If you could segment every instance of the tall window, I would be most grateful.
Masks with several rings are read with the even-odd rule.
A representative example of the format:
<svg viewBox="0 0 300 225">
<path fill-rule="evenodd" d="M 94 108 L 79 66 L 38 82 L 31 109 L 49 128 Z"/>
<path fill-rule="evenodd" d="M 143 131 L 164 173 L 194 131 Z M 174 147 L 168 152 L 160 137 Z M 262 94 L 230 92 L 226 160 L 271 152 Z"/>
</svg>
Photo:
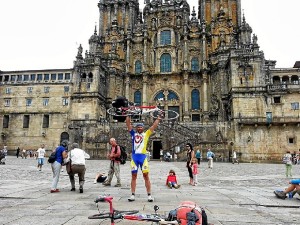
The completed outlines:
<svg viewBox="0 0 300 225">
<path fill-rule="evenodd" d="M 63 80 L 63 73 L 58 73 L 58 80 Z"/>
<path fill-rule="evenodd" d="M 136 74 L 140 74 L 142 71 L 142 64 L 140 60 L 137 60 L 135 63 L 135 72 Z"/>
<path fill-rule="evenodd" d="M 200 108 L 200 97 L 199 90 L 195 89 L 191 91 L 193 92 L 191 94 L 192 106 L 192 110 L 199 110 Z"/>
<path fill-rule="evenodd" d="M 49 128 L 49 115 L 44 115 L 43 118 L 43 128 Z"/>
<path fill-rule="evenodd" d="M 49 80 L 50 79 L 50 75 L 48 74 L 44 74 L 44 80 Z"/>
<path fill-rule="evenodd" d="M 11 94 L 11 88 L 7 87 L 5 90 L 6 95 L 7 94 Z"/>
<path fill-rule="evenodd" d="M 163 91 L 159 91 L 161 92 L 158 92 L 154 99 L 156 101 L 160 99 L 164 99 L 164 95 Z"/>
<path fill-rule="evenodd" d="M 69 92 L 69 86 L 64 86 L 64 91 L 65 93 Z"/>
<path fill-rule="evenodd" d="M 24 115 L 23 120 L 23 128 L 29 128 L 30 116 L 28 115 Z"/>
<path fill-rule="evenodd" d="M 9 126 L 9 115 L 4 115 L 3 118 L 3 128 L 8 128 Z"/>
<path fill-rule="evenodd" d="M 134 103 L 139 106 L 141 105 L 142 101 L 141 96 L 141 92 L 140 91 L 136 91 L 134 94 Z"/>
<path fill-rule="evenodd" d="M 299 110 L 299 102 L 295 102 L 291 103 L 291 109 L 294 110 Z"/>
<path fill-rule="evenodd" d="M 162 54 L 162 55 L 160 59 L 160 72 L 171 72 L 171 55 L 166 53 Z"/>
<path fill-rule="evenodd" d="M 192 72 L 196 72 L 199 71 L 199 63 L 198 58 L 194 57 L 193 59 L 192 57 L 191 64 L 191 68 Z"/>
<path fill-rule="evenodd" d="M 160 44 L 163 45 L 167 45 L 171 44 L 171 31 L 167 30 L 161 32 L 161 36 L 160 39 L 161 37 Z"/>
<path fill-rule="evenodd" d="M 43 75 L 41 74 L 37 74 L 37 80 L 40 81 L 43 79 Z"/>
</svg>

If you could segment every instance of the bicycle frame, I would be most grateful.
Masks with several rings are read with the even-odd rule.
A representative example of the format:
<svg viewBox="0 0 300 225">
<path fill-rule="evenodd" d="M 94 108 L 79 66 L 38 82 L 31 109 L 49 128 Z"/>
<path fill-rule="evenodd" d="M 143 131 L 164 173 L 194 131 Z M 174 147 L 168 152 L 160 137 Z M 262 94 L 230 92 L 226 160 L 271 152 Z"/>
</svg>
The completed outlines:
<svg viewBox="0 0 300 225">
<path fill-rule="evenodd" d="M 155 212 L 160 208 L 156 205 L 154 206 L 155 214 L 145 214 L 137 213 L 139 212 L 136 210 L 132 210 L 137 212 L 134 214 L 133 214 L 120 213 L 116 214 L 121 216 L 117 218 L 119 219 L 122 219 L 140 221 L 149 222 L 149 221 L 154 223 L 161 224 L 171 224 L 178 225 L 178 222 L 176 221 L 166 221 L 159 215 Z M 115 225 L 115 213 L 119 211 L 113 208 L 113 201 L 112 203 L 113 197 L 111 196 L 98 196 L 96 200 L 95 201 L 96 203 L 101 202 L 108 202 L 109 204 L 109 215 L 106 217 L 104 218 L 110 219 L 110 221 L 111 225 Z"/>
</svg>

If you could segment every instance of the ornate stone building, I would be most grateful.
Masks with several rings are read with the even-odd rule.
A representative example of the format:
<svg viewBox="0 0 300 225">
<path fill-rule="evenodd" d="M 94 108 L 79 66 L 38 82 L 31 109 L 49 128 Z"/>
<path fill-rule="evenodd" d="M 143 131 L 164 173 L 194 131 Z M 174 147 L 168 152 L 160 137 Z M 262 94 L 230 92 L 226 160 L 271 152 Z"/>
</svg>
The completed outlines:
<svg viewBox="0 0 300 225">
<path fill-rule="evenodd" d="M 61 70 L 0 71 L 1 141 L 12 150 L 18 146 L 26 148 L 37 148 L 42 141 L 52 150 L 62 139 L 78 142 L 95 157 L 105 156 L 108 138 L 114 136 L 123 144 L 129 148 L 129 137 L 124 123 L 118 123 L 106 113 L 112 100 L 118 96 L 125 96 L 130 100 L 141 105 L 157 104 L 158 100 L 162 98 L 162 107 L 179 113 L 179 120 L 161 124 L 151 139 L 149 148 L 154 158 L 159 158 L 159 149 L 178 153 L 179 158 L 184 156 L 182 149 L 187 141 L 202 149 L 203 154 L 211 147 L 221 161 L 230 159 L 232 150 L 236 150 L 243 161 L 278 161 L 286 150 L 298 151 L 300 134 L 299 102 L 300 96 L 300 68 L 275 69 L 276 61 L 266 60 L 258 44 L 258 39 L 242 14 L 240 0 L 198 0 L 198 14 L 194 6 L 192 10 L 186 0 L 145 0 L 144 12 L 140 12 L 138 0 L 99 0 L 99 27 L 89 39 L 89 49 L 84 52 L 80 45 L 73 68 Z M 146 124 L 152 123 L 149 118 L 142 118 Z"/>
</svg>

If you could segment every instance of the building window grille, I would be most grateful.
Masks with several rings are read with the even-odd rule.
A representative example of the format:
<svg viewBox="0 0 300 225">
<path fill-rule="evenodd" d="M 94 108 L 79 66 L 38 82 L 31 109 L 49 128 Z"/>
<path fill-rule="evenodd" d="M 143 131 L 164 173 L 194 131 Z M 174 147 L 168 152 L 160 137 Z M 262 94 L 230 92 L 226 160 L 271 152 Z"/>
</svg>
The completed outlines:
<svg viewBox="0 0 300 225">
<path fill-rule="evenodd" d="M 31 74 L 30 76 L 30 80 L 33 81 L 35 81 L 36 75 L 35 74 Z"/>
<path fill-rule="evenodd" d="M 54 73 L 55 74 L 51 74 L 51 80 L 55 81 L 56 79 L 56 74 Z"/>
<path fill-rule="evenodd" d="M 142 101 L 141 96 L 142 96 L 140 91 L 136 91 L 134 94 L 134 103 L 139 106 L 141 106 Z"/>
<path fill-rule="evenodd" d="M 49 80 L 50 79 L 50 75 L 48 74 L 44 74 L 44 80 Z"/>
<path fill-rule="evenodd" d="M 63 73 L 58 73 L 58 80 L 63 80 Z"/>
<path fill-rule="evenodd" d="M 47 86 L 45 87 L 44 88 L 44 93 L 49 93 L 50 89 L 50 88 L 51 87 Z"/>
<path fill-rule="evenodd" d="M 26 99 L 26 106 L 31 106 L 32 104 L 32 99 Z"/>
<path fill-rule="evenodd" d="M 64 91 L 65 93 L 69 92 L 69 86 L 64 86 Z"/>
<path fill-rule="evenodd" d="M 192 72 L 198 72 L 199 70 L 199 62 L 197 58 L 195 56 L 193 59 L 192 57 L 191 64 L 191 68 Z"/>
<path fill-rule="evenodd" d="M 160 71 L 163 72 L 171 72 L 171 55 L 166 53 L 162 54 L 160 61 Z"/>
<path fill-rule="evenodd" d="M 64 106 L 68 106 L 69 104 L 69 99 L 67 98 L 63 98 L 62 101 L 62 105 Z"/>
<path fill-rule="evenodd" d="M 299 110 L 299 102 L 295 102 L 291 103 L 291 109 L 294 110 Z"/>
<path fill-rule="evenodd" d="M 37 74 L 37 81 L 42 81 L 43 79 L 43 75 L 41 74 Z"/>
<path fill-rule="evenodd" d="M 6 88 L 5 91 L 6 94 L 11 94 L 11 88 Z"/>
<path fill-rule="evenodd" d="M 167 30 L 163 31 L 161 33 L 161 39 L 160 41 L 161 45 L 170 45 L 171 43 L 171 31 Z"/>
<path fill-rule="evenodd" d="M 4 99 L 4 106 L 6 107 L 10 107 L 11 103 L 11 99 Z"/>
<path fill-rule="evenodd" d="M 136 74 L 140 74 L 142 71 L 142 64 L 140 60 L 139 60 L 135 62 L 135 72 Z"/>
<path fill-rule="evenodd" d="M 48 106 L 49 104 L 49 98 L 44 98 L 43 101 L 43 106 Z"/>
<path fill-rule="evenodd" d="M 28 87 L 27 89 L 27 93 L 30 94 L 32 93 L 33 89 L 33 87 Z"/>
</svg>

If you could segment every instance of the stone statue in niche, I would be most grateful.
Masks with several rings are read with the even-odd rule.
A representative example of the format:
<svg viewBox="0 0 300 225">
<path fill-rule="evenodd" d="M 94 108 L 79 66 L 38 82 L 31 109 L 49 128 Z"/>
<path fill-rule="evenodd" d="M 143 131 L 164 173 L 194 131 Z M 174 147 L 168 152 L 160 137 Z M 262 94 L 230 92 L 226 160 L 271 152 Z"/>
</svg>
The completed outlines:
<svg viewBox="0 0 300 225">
<path fill-rule="evenodd" d="M 152 18 L 151 23 L 151 27 L 152 29 L 156 29 L 156 19 L 154 18 Z"/>
<path fill-rule="evenodd" d="M 176 21 L 176 25 L 179 26 L 181 25 L 181 17 L 179 16 L 177 16 Z"/>
<path fill-rule="evenodd" d="M 215 114 L 219 111 L 219 102 L 217 96 L 214 94 L 212 94 L 211 99 L 211 109 L 210 111 Z"/>
</svg>

